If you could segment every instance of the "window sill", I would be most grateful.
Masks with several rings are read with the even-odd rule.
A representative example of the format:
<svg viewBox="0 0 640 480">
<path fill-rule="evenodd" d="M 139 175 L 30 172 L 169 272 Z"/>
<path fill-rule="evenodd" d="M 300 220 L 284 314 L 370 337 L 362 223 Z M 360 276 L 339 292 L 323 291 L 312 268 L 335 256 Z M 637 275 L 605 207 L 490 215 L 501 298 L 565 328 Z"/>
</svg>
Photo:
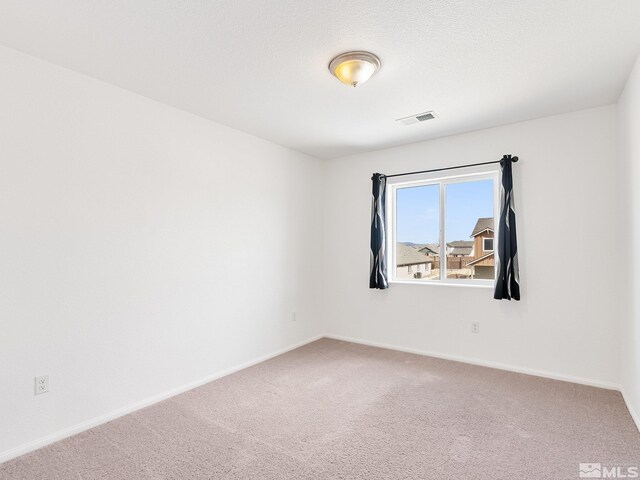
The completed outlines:
<svg viewBox="0 0 640 480">
<path fill-rule="evenodd" d="M 495 288 L 493 282 L 487 283 L 468 283 L 445 281 L 438 280 L 430 281 L 412 281 L 396 280 L 392 280 L 387 283 L 391 284 L 425 285 L 441 286 L 464 287 L 491 289 Z"/>
</svg>

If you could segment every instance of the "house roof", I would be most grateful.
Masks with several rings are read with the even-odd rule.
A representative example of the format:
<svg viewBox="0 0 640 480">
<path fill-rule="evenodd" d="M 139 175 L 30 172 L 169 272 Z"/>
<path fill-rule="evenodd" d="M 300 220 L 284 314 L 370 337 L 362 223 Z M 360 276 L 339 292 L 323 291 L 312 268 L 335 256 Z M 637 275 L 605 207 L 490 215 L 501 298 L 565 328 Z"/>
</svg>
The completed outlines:
<svg viewBox="0 0 640 480">
<path fill-rule="evenodd" d="M 472 232 L 471 236 L 474 237 L 483 232 L 487 230 L 494 231 L 494 219 L 491 217 L 487 218 L 479 218 Z"/>
<path fill-rule="evenodd" d="M 485 260 L 494 255 L 494 252 L 491 252 L 474 260 L 468 263 L 467 266 L 471 266 L 481 262 Z"/>
<path fill-rule="evenodd" d="M 472 247 L 454 247 L 449 253 L 449 255 L 454 255 L 469 256 L 471 253 L 473 249 Z"/>
<path fill-rule="evenodd" d="M 455 248 L 458 247 L 473 247 L 474 241 L 460 240 L 456 241 L 454 241 L 447 243 L 447 246 Z"/>
<path fill-rule="evenodd" d="M 473 249 L 474 241 L 457 240 L 459 241 L 455 241 L 447 243 L 447 246 L 451 248 L 451 251 L 448 252 L 449 255 L 457 255 L 466 256 L 470 255 Z"/>
<path fill-rule="evenodd" d="M 430 243 L 432 244 L 426 244 L 417 249 L 422 253 L 426 255 L 430 254 L 428 253 L 433 253 L 434 255 L 438 255 L 439 253 L 439 244 L 435 243 Z"/>
<path fill-rule="evenodd" d="M 415 248 L 411 246 L 406 245 L 402 243 L 396 243 L 396 266 L 403 266 L 427 263 L 432 263 L 432 260 L 423 253 L 422 253 Z"/>
</svg>

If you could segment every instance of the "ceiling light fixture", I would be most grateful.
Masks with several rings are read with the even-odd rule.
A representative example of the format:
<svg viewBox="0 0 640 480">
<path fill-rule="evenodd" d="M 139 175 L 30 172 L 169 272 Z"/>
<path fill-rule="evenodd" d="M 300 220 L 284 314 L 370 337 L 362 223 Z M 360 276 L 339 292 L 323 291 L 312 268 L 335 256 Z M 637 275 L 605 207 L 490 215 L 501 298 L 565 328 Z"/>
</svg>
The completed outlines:
<svg viewBox="0 0 640 480">
<path fill-rule="evenodd" d="M 344 84 L 355 87 L 367 81 L 380 67 L 380 61 L 378 57 L 372 53 L 361 51 L 353 51 L 344 53 L 336 57 L 330 62 L 329 67 L 330 72 Z"/>
</svg>

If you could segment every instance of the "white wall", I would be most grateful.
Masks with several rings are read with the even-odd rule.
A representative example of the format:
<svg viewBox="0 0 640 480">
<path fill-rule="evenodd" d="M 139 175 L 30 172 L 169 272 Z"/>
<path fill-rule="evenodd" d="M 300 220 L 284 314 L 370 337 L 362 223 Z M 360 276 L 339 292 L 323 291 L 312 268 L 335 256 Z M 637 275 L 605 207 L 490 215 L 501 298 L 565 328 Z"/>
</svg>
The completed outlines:
<svg viewBox="0 0 640 480">
<path fill-rule="evenodd" d="M 619 205 L 618 169 L 616 165 L 615 106 L 608 106 L 332 160 L 328 166 L 325 240 L 326 312 L 328 334 L 438 354 L 611 386 L 618 385 L 619 304 L 625 299 L 618 289 L 626 268 L 619 244 L 624 220 L 615 207 Z M 514 166 L 514 173 L 523 297 L 521 302 L 495 301 L 490 289 L 463 287 L 395 284 L 384 292 L 368 289 L 370 196 L 370 179 L 372 172 L 393 173 L 500 159 L 505 152 L 520 156 L 521 161 Z M 469 331 L 472 317 L 481 321 L 481 333 L 473 334 Z M 404 128 L 429 128 L 428 124 Z"/>
<path fill-rule="evenodd" d="M 313 252 L 321 252 L 321 204 L 317 201 L 323 165 L 320 161 L 5 48 L 0 50 L 0 459 L 16 447 L 281 349 L 319 334 L 318 301 L 320 258 Z M 50 374 L 51 393 L 34 397 L 34 375 Z M 298 320 L 293 323 L 289 314 L 296 309 Z"/>
<path fill-rule="evenodd" d="M 626 401 L 640 429 L 640 297 L 638 293 L 640 288 L 640 121 L 640 59 L 639 57 L 618 104 L 619 155 L 623 162 L 622 170 L 626 177 L 626 211 L 629 215 L 626 231 L 627 248 L 630 254 L 628 265 L 629 272 L 627 289 L 629 312 L 624 316 L 621 332 L 622 353 L 621 364 L 621 382 Z"/>
</svg>

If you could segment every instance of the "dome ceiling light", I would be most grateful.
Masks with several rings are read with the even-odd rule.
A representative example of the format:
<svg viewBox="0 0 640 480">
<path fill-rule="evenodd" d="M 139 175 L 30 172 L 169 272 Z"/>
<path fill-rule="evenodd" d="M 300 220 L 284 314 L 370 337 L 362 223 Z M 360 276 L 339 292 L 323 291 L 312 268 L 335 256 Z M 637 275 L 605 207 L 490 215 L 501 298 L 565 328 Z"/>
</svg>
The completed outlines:
<svg viewBox="0 0 640 480">
<path fill-rule="evenodd" d="M 330 72 L 344 84 L 355 87 L 365 82 L 380 68 L 381 64 L 379 58 L 375 55 L 371 53 L 362 51 L 353 51 L 344 53 L 336 57 L 330 62 L 329 67 Z"/>
</svg>

